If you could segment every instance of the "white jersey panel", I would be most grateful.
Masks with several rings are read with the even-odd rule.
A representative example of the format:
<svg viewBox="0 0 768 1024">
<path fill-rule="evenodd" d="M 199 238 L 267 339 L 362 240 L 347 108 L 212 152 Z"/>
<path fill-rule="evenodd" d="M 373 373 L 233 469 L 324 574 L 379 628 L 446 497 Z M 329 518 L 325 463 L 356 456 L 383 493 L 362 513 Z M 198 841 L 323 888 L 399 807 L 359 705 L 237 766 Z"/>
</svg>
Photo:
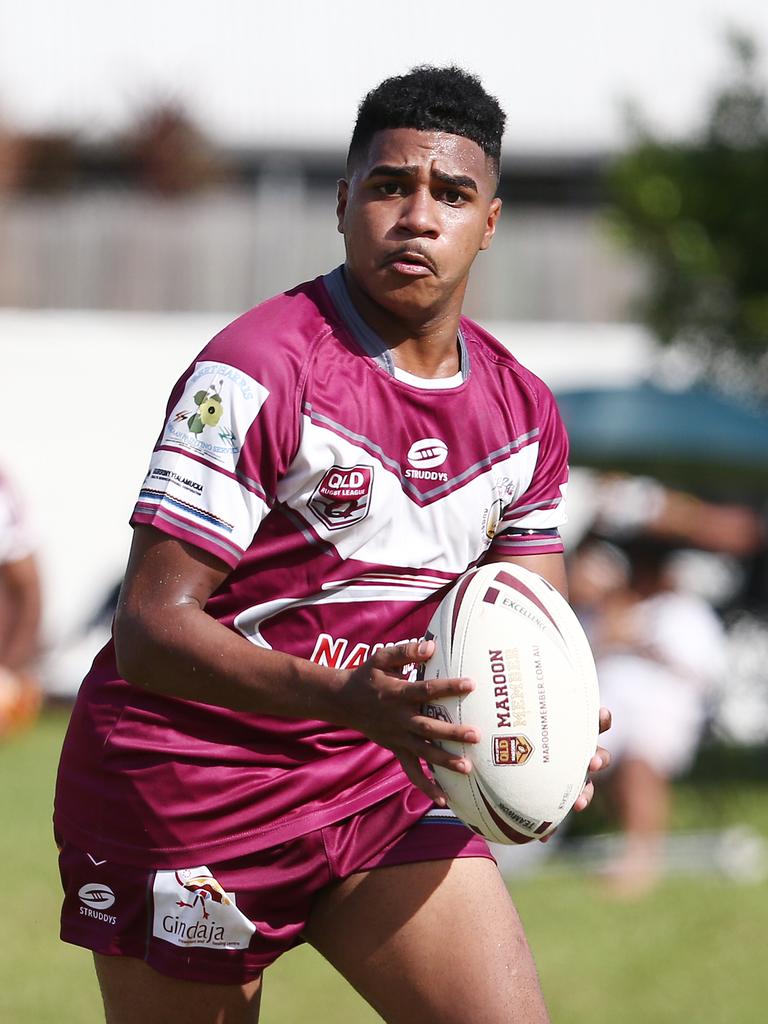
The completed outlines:
<svg viewBox="0 0 768 1024">
<path fill-rule="evenodd" d="M 237 629 L 254 644 L 267 648 L 271 646 L 261 632 L 261 627 L 270 619 L 289 609 L 319 605 L 382 602 L 396 602 L 410 604 L 424 602 L 446 585 L 446 579 L 438 577 L 431 577 L 428 573 L 388 575 L 381 573 L 370 573 L 355 577 L 323 583 L 321 592 L 307 597 L 286 597 L 250 607 L 236 616 L 234 623 Z"/>
<path fill-rule="evenodd" d="M 419 503 L 417 494 L 408 494 L 407 462 L 401 467 L 304 416 L 301 449 L 278 488 L 278 499 L 300 514 L 321 539 L 334 545 L 342 559 L 358 559 L 369 563 L 405 566 L 420 565 L 439 572 L 461 573 L 487 550 L 503 511 L 528 489 L 536 464 L 538 445 L 535 441 L 484 469 L 476 466 L 451 480 L 447 471 L 432 491 L 437 494 L 425 504 Z"/>
</svg>

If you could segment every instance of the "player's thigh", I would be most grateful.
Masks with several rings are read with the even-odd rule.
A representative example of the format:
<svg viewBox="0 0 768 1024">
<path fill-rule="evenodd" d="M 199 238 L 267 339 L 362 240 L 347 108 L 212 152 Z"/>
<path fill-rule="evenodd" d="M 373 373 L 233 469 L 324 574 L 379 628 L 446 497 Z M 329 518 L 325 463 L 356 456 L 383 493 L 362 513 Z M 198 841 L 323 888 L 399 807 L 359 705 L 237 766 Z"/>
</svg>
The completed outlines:
<svg viewBox="0 0 768 1024">
<path fill-rule="evenodd" d="M 196 982 L 176 979 L 161 974 L 137 958 L 94 954 L 95 967 L 104 1003 L 106 1024 L 199 1024 L 254 1024 L 258 1021 L 261 990 L 261 978 L 255 979 L 242 986 Z"/>
<path fill-rule="evenodd" d="M 450 861 L 433 861 L 382 868 L 359 874 L 325 890 L 316 902 L 304 937 L 349 980 L 389 1024 L 504 1024 L 541 1024 L 549 1020 L 531 953 L 518 916 L 495 864 L 486 858 L 461 858 Z"/>
</svg>

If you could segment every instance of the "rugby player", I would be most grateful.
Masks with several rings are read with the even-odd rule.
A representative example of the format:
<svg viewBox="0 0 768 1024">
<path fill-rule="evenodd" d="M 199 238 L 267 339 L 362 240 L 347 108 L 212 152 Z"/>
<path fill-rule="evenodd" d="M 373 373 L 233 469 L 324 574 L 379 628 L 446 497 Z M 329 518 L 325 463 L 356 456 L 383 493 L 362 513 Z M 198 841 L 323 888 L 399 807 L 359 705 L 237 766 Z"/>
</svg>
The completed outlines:
<svg viewBox="0 0 768 1024">
<path fill-rule="evenodd" d="M 284 951 L 307 940 L 340 971 L 385 1020 L 397 1024 L 535 1024 L 548 1019 L 533 960 L 512 903 L 486 844 L 453 816 L 424 762 L 468 773 L 471 763 L 436 746 L 436 740 L 478 741 L 475 728 L 432 720 L 419 712 L 425 699 L 470 691 L 472 680 L 415 681 L 416 669 L 435 649 L 422 636 L 435 607 L 458 575 L 484 559 L 517 561 L 565 588 L 560 526 L 568 444 L 551 393 L 496 340 L 460 314 L 470 266 L 492 240 L 502 203 L 496 196 L 504 113 L 475 77 L 455 68 L 421 68 L 380 84 L 361 103 L 338 196 L 338 223 L 347 247 L 345 266 L 261 304 L 224 329 L 180 377 L 132 517 L 135 536 L 112 636 L 82 685 L 62 754 L 54 815 L 65 895 L 61 937 L 92 949 L 109 1024 L 257 1021 L 263 970 Z M 576 803 L 583 809 L 593 793 L 590 781 Z M 598 749 L 590 769 L 599 770 L 608 755 Z"/>
</svg>

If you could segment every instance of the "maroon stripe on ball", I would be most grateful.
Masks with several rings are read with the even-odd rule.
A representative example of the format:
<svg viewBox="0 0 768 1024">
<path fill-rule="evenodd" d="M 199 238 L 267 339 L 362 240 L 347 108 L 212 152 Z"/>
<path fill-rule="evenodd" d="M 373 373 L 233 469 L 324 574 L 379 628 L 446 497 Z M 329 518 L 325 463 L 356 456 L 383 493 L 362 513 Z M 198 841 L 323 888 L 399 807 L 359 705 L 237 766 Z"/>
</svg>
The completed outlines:
<svg viewBox="0 0 768 1024">
<path fill-rule="evenodd" d="M 483 598 L 484 603 L 488 603 L 495 604 L 495 603 L 499 596 L 499 590 L 492 588 L 488 588 Z"/>
<path fill-rule="evenodd" d="M 555 620 L 546 607 L 540 600 L 526 585 L 522 583 L 509 573 L 500 570 L 495 577 L 496 581 L 504 584 L 512 589 L 516 590 L 538 607 L 543 614 L 549 619 L 562 637 L 562 634 Z"/>
<path fill-rule="evenodd" d="M 466 575 L 463 580 L 459 585 L 453 608 L 451 627 L 451 635 L 453 636 L 455 633 L 458 617 L 461 605 L 467 589 L 472 581 L 474 573 Z"/>
<path fill-rule="evenodd" d="M 479 784 L 475 785 L 492 820 L 501 833 L 516 843 L 519 844 L 531 842 L 533 837 L 524 834 L 517 831 L 501 818 L 488 801 Z"/>
<path fill-rule="evenodd" d="M 552 822 L 546 821 L 541 823 L 541 824 L 535 831 L 536 835 L 542 834 L 548 830 L 551 826 Z"/>
</svg>

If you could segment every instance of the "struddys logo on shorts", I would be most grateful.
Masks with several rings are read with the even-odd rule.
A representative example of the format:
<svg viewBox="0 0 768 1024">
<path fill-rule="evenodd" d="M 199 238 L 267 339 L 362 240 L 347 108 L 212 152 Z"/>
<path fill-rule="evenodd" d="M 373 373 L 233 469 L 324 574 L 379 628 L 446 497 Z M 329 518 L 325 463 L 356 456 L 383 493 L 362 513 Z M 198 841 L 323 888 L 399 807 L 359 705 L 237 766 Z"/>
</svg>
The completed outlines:
<svg viewBox="0 0 768 1024">
<path fill-rule="evenodd" d="M 497 735 L 492 737 L 493 751 L 493 763 L 500 766 L 511 765 L 523 765 L 528 761 L 534 749 L 532 743 L 525 735 L 518 734 L 516 735 Z"/>
<path fill-rule="evenodd" d="M 309 508 L 318 519 L 330 530 L 336 530 L 352 526 L 363 520 L 369 513 L 373 480 L 373 466 L 357 465 L 349 467 L 335 465 L 326 472 L 309 500 Z"/>
<path fill-rule="evenodd" d="M 256 926 L 237 908 L 235 894 L 225 891 L 206 866 L 194 868 L 156 872 L 153 888 L 153 936 L 180 947 L 199 947 L 223 949 L 247 949 Z"/>
<path fill-rule="evenodd" d="M 116 924 L 116 916 L 106 912 L 115 904 L 116 896 L 111 887 L 103 883 L 87 883 L 78 890 L 78 897 L 81 903 L 80 910 L 80 916 L 110 924 Z"/>
</svg>

